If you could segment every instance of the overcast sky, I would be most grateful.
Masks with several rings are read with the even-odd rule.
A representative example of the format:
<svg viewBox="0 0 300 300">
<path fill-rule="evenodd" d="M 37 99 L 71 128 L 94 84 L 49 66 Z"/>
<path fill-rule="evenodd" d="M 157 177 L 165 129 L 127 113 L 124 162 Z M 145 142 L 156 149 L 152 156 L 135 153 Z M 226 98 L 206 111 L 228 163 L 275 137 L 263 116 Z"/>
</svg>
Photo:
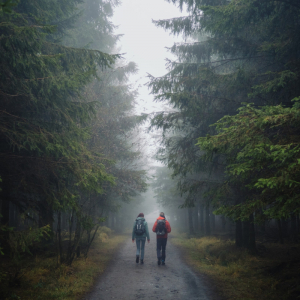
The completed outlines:
<svg viewBox="0 0 300 300">
<path fill-rule="evenodd" d="M 122 0 L 121 5 L 115 8 L 114 15 L 112 19 L 113 24 L 119 26 L 115 33 L 118 34 L 123 34 L 118 45 L 121 53 L 126 53 L 124 56 L 127 62 L 134 61 L 138 66 L 139 71 L 137 76 L 131 76 L 131 82 L 139 92 L 135 113 L 151 113 L 163 110 L 163 104 L 153 102 L 153 95 L 149 95 L 149 91 L 145 84 L 148 80 L 146 76 L 148 73 L 156 77 L 166 74 L 165 62 L 166 57 L 171 58 L 171 54 L 167 51 L 166 47 L 171 47 L 174 43 L 183 40 L 179 37 L 175 37 L 162 29 L 155 26 L 152 22 L 152 20 L 168 19 L 177 17 L 182 15 L 179 9 L 174 5 L 163 0 Z M 144 164 L 150 166 L 160 166 L 161 164 L 153 159 L 153 155 L 157 152 L 157 131 L 150 134 L 146 132 L 146 127 L 150 124 L 145 124 L 144 128 L 145 132 L 140 134 L 142 151 L 145 159 Z"/>
<path fill-rule="evenodd" d="M 155 111 L 161 110 L 161 105 L 152 102 L 153 96 L 149 94 L 149 90 L 143 85 L 148 81 L 146 77 L 147 73 L 156 77 L 166 74 L 165 63 L 165 58 L 171 57 L 166 48 L 172 46 L 176 40 L 180 42 L 181 38 L 177 38 L 165 31 L 161 28 L 157 28 L 152 22 L 152 20 L 167 19 L 177 17 L 182 15 L 179 9 L 174 5 L 163 0 L 123 0 L 120 6 L 116 7 L 112 22 L 120 27 L 116 31 L 117 34 L 124 34 L 119 43 L 121 49 L 121 53 L 126 53 L 124 56 L 128 62 L 133 61 L 138 64 L 139 71 L 138 75 L 131 80 L 135 83 L 136 87 L 140 86 L 139 91 L 140 95 L 139 98 L 138 112 L 142 112 L 149 113 Z"/>
</svg>

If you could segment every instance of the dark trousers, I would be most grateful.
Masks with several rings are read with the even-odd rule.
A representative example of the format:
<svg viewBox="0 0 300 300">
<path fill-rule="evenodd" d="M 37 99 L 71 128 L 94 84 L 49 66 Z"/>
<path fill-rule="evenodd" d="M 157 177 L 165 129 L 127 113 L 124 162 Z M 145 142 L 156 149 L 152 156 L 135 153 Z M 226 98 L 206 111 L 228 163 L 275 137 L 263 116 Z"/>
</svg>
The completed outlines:
<svg viewBox="0 0 300 300">
<path fill-rule="evenodd" d="M 160 259 L 165 260 L 166 256 L 165 252 L 166 250 L 167 238 L 157 238 L 157 258 Z"/>
</svg>

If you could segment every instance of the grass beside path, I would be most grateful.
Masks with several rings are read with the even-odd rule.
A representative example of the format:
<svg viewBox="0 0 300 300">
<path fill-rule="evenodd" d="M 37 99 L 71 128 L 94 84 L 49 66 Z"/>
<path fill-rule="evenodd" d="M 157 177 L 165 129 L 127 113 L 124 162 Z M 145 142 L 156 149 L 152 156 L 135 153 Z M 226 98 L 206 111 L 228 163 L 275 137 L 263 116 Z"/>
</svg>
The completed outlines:
<svg viewBox="0 0 300 300">
<path fill-rule="evenodd" d="M 90 290 L 98 276 L 102 274 L 115 253 L 115 251 L 128 236 L 111 234 L 109 237 L 105 234 L 101 233 L 93 243 L 86 260 L 82 257 L 76 258 L 71 266 L 62 265 L 57 268 L 56 257 L 47 258 L 42 256 L 35 257 L 22 271 L 21 282 L 20 286 L 13 287 L 9 287 L 9 296 L 5 300 L 15 299 L 26 300 L 38 299 L 45 300 L 55 299 L 68 300 L 82 299 L 83 295 Z"/>
<path fill-rule="evenodd" d="M 221 239 L 215 237 L 189 238 L 185 235 L 179 235 L 171 239 L 172 243 L 179 247 L 184 254 L 185 260 L 199 272 L 209 275 L 213 280 L 219 293 L 226 299 L 233 300 L 293 300 L 300 299 L 300 249 L 299 245 L 259 244 L 259 254 L 255 256 L 251 255 L 245 250 L 235 248 L 234 241 Z"/>
</svg>

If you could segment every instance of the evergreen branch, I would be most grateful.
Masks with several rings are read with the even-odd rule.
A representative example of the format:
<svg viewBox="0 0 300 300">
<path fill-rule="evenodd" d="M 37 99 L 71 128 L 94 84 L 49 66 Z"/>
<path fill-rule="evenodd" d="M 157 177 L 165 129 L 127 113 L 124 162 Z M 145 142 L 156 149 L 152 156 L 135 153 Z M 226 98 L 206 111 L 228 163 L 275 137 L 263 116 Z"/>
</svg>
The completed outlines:
<svg viewBox="0 0 300 300">
<path fill-rule="evenodd" d="M 21 94 L 12 95 L 10 94 L 4 93 L 4 92 L 0 90 L 0 93 L 6 96 L 11 97 L 25 96 L 27 95 Z"/>
<path fill-rule="evenodd" d="M 153 24 L 154 23 L 165 22 L 167 22 L 175 20 L 180 20 L 192 17 L 201 17 L 201 14 L 194 14 L 191 16 L 192 15 L 178 17 L 166 19 L 159 20 L 157 21 L 158 20 L 154 20 L 152 19 Z"/>
<path fill-rule="evenodd" d="M 298 5 L 294 2 L 285 0 L 276 0 L 276 2 L 280 2 L 283 3 L 288 4 L 299 9 L 300 9 L 300 5 Z M 273 2 L 274 2 L 274 0 L 268 0 L 266 1 Z"/>
<path fill-rule="evenodd" d="M 52 78 L 56 78 L 60 76 L 50 76 L 48 77 L 39 78 L 27 79 L 22 79 L 20 78 L 18 79 L 26 82 L 29 81 L 35 81 L 47 79 Z"/>
</svg>

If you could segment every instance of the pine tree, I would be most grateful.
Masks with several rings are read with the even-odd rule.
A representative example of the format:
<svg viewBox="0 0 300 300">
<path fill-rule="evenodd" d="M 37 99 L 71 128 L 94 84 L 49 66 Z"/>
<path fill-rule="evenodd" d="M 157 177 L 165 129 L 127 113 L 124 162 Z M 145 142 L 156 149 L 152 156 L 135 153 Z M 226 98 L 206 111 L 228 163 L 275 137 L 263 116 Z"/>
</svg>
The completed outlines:
<svg viewBox="0 0 300 300">
<path fill-rule="evenodd" d="M 75 206 L 74 194 L 69 188 L 69 181 L 82 188 L 102 192 L 100 182 L 114 180 L 106 172 L 103 165 L 95 160 L 95 156 L 87 148 L 83 142 L 90 137 L 88 130 L 84 125 L 95 112 L 94 104 L 84 102 L 81 97 L 81 91 L 84 86 L 97 76 L 97 70 L 98 66 L 102 68 L 109 67 L 117 57 L 98 51 L 72 48 L 60 45 L 58 39 L 72 22 L 76 9 L 76 2 L 70 1 L 53 2 L 35 1 L 21 1 L 10 14 L 2 14 L 0 23 L 1 45 L 1 81 L 0 85 L 1 119 L 1 173 L 3 191 L 1 194 L 2 204 L 5 208 L 8 200 L 15 204 L 22 210 L 32 209 L 41 213 L 40 220 L 51 224 L 52 210 L 64 205 Z M 4 216 L 8 211 L 2 211 Z M 5 215 L 2 221 L 6 220 Z"/>
<path fill-rule="evenodd" d="M 247 1 L 241 0 L 229 1 L 211 1 L 207 0 L 189 1 L 170 1 L 182 8 L 185 4 L 190 15 L 186 17 L 156 21 L 156 25 L 168 30 L 175 34 L 183 34 L 187 42 L 175 45 L 169 50 L 178 57 L 176 61 L 169 61 L 169 73 L 160 78 L 150 78 L 150 86 L 158 101 L 165 100 L 173 106 L 174 112 L 157 115 L 152 121 L 152 125 L 164 129 L 164 144 L 167 151 L 165 155 L 168 165 L 174 169 L 174 174 L 186 178 L 190 172 L 199 174 L 198 184 L 189 185 L 187 181 L 180 183 L 180 191 L 192 192 L 210 182 L 213 177 L 219 179 L 212 192 L 207 195 L 213 198 L 218 206 L 221 201 L 239 204 L 245 202 L 248 195 L 255 197 L 255 193 L 246 188 L 240 189 L 239 185 L 222 183 L 229 177 L 219 176 L 226 163 L 226 156 L 216 151 L 209 150 L 210 160 L 207 164 L 201 160 L 202 152 L 194 148 L 195 138 L 216 134 L 215 128 L 209 126 L 225 115 L 234 115 L 241 102 L 253 103 L 255 106 L 283 104 L 292 106 L 291 99 L 299 95 L 299 86 L 297 82 L 299 58 L 298 54 L 299 42 L 298 36 L 299 28 L 298 18 L 299 6 L 296 1 Z M 206 169 L 209 176 L 203 177 L 200 172 Z M 176 137 L 169 135 L 172 130 L 178 132 Z"/>
</svg>

